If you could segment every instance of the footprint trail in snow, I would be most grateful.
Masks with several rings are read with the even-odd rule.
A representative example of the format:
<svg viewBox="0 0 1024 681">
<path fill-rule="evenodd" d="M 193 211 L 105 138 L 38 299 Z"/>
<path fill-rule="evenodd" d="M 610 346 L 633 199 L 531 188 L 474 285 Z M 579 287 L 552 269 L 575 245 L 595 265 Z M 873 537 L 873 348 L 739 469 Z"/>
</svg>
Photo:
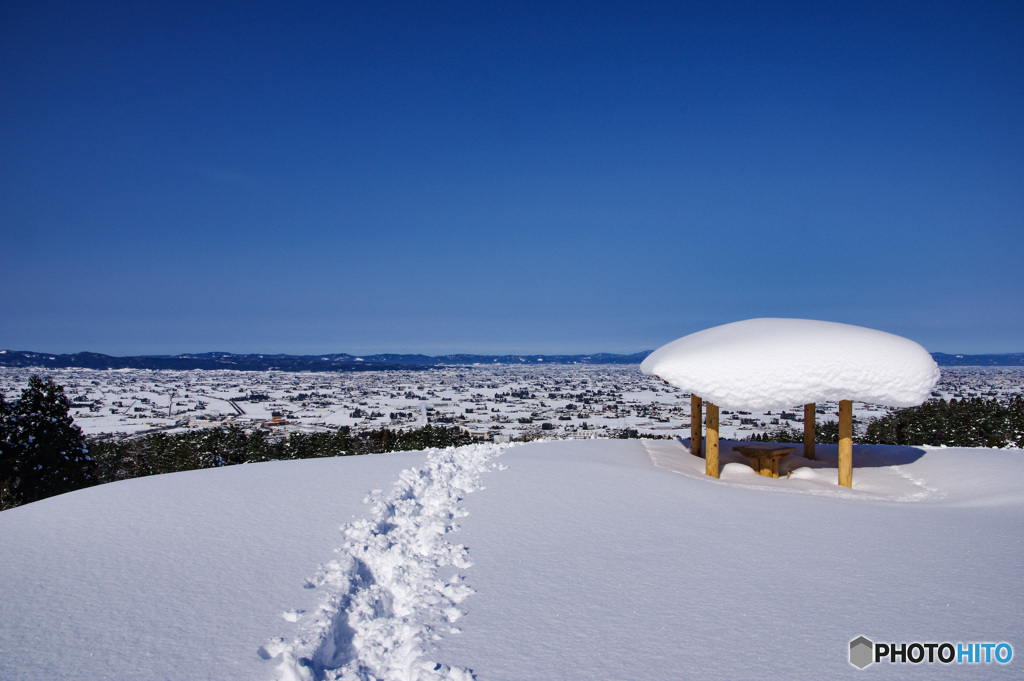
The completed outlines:
<svg viewBox="0 0 1024 681">
<path fill-rule="evenodd" d="M 481 488 L 479 479 L 484 472 L 506 467 L 491 460 L 509 446 L 489 444 L 433 451 L 422 467 L 404 470 L 387 497 L 377 491 L 365 500 L 372 507 L 367 516 L 342 526 L 345 541 L 334 560 L 320 566 L 305 586 L 325 592 L 320 606 L 308 614 L 290 610 L 286 619 L 297 622 L 300 630 L 291 644 L 276 638 L 258 649 L 264 659 L 281 659 L 278 668 L 280 681 L 441 681 L 468 681 L 474 678 L 470 670 L 441 665 L 428 659 L 429 642 L 456 630 L 453 625 L 463 613 L 457 606 L 473 592 L 456 571 L 446 579 L 439 574 L 443 568 L 467 569 L 471 564 L 466 547 L 450 543 L 445 536 L 457 528 L 454 520 L 467 514 L 458 504 L 466 494 Z"/>
</svg>

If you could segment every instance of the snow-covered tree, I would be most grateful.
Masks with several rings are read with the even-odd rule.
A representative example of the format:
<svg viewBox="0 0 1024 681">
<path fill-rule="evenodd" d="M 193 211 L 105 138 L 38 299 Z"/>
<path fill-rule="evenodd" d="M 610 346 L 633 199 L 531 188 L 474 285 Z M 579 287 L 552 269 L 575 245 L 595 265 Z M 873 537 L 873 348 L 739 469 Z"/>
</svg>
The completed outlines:
<svg viewBox="0 0 1024 681">
<path fill-rule="evenodd" d="M 81 488 L 91 484 L 92 465 L 81 430 L 74 424 L 70 412 L 70 404 L 61 386 L 48 379 L 33 375 L 17 402 L 0 404 L 0 484 L 3 488 L 0 503 L 7 507 L 29 502 Z"/>
<path fill-rule="evenodd" d="M 16 489 L 18 484 L 13 464 L 15 458 L 9 454 L 11 436 L 14 432 L 13 425 L 13 404 L 7 402 L 4 394 L 0 391 L 0 510 L 18 505 Z"/>
</svg>

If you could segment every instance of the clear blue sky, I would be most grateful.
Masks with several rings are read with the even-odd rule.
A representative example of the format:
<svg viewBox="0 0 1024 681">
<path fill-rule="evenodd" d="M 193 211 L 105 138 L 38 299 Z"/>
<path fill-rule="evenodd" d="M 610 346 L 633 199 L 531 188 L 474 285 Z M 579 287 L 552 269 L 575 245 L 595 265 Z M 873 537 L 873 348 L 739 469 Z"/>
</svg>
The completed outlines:
<svg viewBox="0 0 1024 681">
<path fill-rule="evenodd" d="M 713 325 L 761 316 L 801 317 L 854 323 L 905 335 L 936 352 L 1024 352 L 1024 3 L 1018 2 L 469 2 L 32 2 L 3 2 L 0 20 L 0 348 L 149 354 L 217 350 L 241 352 L 636 352 Z"/>
</svg>

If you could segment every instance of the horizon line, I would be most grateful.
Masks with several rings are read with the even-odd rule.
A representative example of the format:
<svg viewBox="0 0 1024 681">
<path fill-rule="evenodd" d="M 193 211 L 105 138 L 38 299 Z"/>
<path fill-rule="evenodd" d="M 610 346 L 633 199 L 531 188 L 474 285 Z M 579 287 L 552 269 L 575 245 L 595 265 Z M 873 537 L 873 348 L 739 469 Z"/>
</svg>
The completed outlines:
<svg viewBox="0 0 1024 681">
<path fill-rule="evenodd" d="M 630 352 L 610 352 L 606 351 L 586 352 L 532 352 L 514 351 L 494 352 L 462 351 L 442 352 L 433 354 L 423 351 L 378 351 L 358 353 L 347 351 L 336 351 L 309 353 L 277 352 L 241 352 L 222 350 L 189 351 L 174 353 L 153 353 L 115 354 L 90 350 L 81 350 L 74 352 L 53 352 L 5 348 L 0 350 L 0 354 L 13 353 L 23 353 L 39 355 L 66 356 L 82 354 L 95 354 L 118 358 L 147 357 L 181 357 L 193 355 L 221 354 L 226 355 L 249 356 L 317 357 L 335 355 L 347 355 L 353 357 L 399 355 L 434 357 L 459 356 L 477 356 L 484 357 L 507 356 L 555 356 L 568 357 L 602 355 L 629 356 L 653 352 L 652 348 Z M 926 350 L 930 353 L 954 357 L 965 356 L 978 356 L 1015 355 L 1024 354 L 1024 351 L 1006 352 L 949 352 Z"/>
</svg>

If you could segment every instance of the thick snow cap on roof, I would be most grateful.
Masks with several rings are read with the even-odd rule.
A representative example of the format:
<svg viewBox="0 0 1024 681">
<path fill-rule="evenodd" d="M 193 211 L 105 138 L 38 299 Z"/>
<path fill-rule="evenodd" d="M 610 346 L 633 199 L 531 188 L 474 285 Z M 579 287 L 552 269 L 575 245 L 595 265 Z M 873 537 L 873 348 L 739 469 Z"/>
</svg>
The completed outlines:
<svg viewBox="0 0 1024 681">
<path fill-rule="evenodd" d="M 640 370 L 721 407 L 742 410 L 782 409 L 813 402 L 848 400 L 898 407 L 916 406 L 926 400 L 939 378 L 939 369 L 929 353 L 919 344 L 894 334 L 847 324 L 801 319 L 761 318 L 727 324 L 697 332 L 662 346 L 644 360 Z"/>
</svg>

